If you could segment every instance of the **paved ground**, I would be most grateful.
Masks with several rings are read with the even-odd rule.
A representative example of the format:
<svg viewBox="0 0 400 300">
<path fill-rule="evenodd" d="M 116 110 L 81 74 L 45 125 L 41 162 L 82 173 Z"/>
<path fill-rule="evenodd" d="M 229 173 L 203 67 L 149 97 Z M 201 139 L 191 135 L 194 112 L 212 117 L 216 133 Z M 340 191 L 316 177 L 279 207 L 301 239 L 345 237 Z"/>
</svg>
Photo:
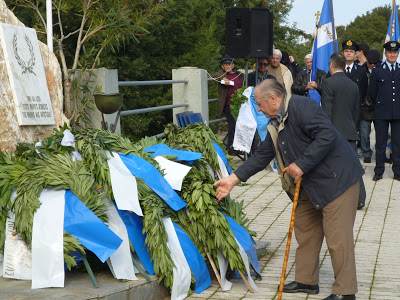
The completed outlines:
<svg viewBox="0 0 400 300">
<path fill-rule="evenodd" d="M 364 209 L 358 210 L 354 230 L 358 281 L 359 292 L 356 299 L 400 299 L 400 232 L 400 181 L 394 181 L 391 166 L 387 163 L 383 179 L 377 182 L 372 181 L 375 162 L 374 157 L 371 164 L 363 164 L 366 172 L 364 179 L 367 195 L 366 205 Z M 256 282 L 260 292 L 252 295 L 247 289 L 242 280 L 234 280 L 232 290 L 228 292 L 222 292 L 217 282 L 213 280 L 213 285 L 200 295 L 195 294 L 188 299 L 202 298 L 207 299 L 277 299 L 277 288 L 280 278 L 285 250 L 287 233 L 289 227 L 292 205 L 287 196 L 282 190 L 278 175 L 268 168 L 254 176 L 248 181 L 249 185 L 235 187 L 231 195 L 236 199 L 245 201 L 245 211 L 251 222 L 251 229 L 256 231 L 258 235 L 256 239 L 271 242 L 268 254 L 259 261 L 262 269 L 263 280 Z M 283 294 L 283 299 L 323 299 L 331 294 L 331 285 L 333 281 L 333 274 L 329 254 L 325 242 L 321 251 L 320 278 L 320 294 L 311 296 L 304 294 Z M 294 281 L 294 262 L 296 242 L 293 237 L 289 259 L 286 282 Z M 236 158 L 233 165 L 238 166 L 241 162 Z M 371 137 L 375 135 L 372 131 Z"/>
</svg>

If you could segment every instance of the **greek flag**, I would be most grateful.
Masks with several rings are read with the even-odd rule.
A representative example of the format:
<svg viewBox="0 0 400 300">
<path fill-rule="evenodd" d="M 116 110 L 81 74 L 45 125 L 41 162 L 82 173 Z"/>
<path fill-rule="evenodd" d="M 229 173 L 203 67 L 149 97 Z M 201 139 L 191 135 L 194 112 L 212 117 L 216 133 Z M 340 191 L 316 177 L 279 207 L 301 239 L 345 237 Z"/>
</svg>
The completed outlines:
<svg viewBox="0 0 400 300">
<path fill-rule="evenodd" d="M 390 20 L 388 27 L 385 43 L 389 41 L 395 41 L 400 42 L 400 32 L 399 27 L 398 14 L 396 2 L 395 0 L 392 1 L 392 6 Z M 389 154 L 393 153 L 392 152 L 391 135 L 391 130 L 389 127 L 387 145 L 386 149 Z M 385 51 L 384 49 L 383 57 L 383 61 L 385 61 L 386 60 Z M 400 63 L 400 57 L 398 57 L 396 62 Z"/>
<path fill-rule="evenodd" d="M 317 30 L 313 46 L 313 60 L 312 65 L 311 76 L 310 80 L 315 81 L 317 73 L 317 68 L 326 72 L 330 71 L 329 70 L 329 65 L 330 57 L 333 53 L 338 51 L 338 45 L 336 37 L 336 31 L 334 23 L 333 11 L 332 6 L 332 0 L 325 0 L 323 6 L 321 15 L 319 20 L 317 24 Z M 318 92 L 314 89 L 310 89 L 308 93 L 308 97 L 315 99 L 319 104 L 321 99 L 321 98 Z"/>
<path fill-rule="evenodd" d="M 389 41 L 395 41 L 400 42 L 400 32 L 399 28 L 398 15 L 396 1 L 394 0 L 392 2 L 392 6 L 390 20 L 388 27 L 387 34 L 385 39 L 385 43 Z M 383 54 L 383 61 L 385 61 L 386 60 L 385 51 Z M 396 62 L 400 63 L 400 57 L 398 57 Z"/>
</svg>

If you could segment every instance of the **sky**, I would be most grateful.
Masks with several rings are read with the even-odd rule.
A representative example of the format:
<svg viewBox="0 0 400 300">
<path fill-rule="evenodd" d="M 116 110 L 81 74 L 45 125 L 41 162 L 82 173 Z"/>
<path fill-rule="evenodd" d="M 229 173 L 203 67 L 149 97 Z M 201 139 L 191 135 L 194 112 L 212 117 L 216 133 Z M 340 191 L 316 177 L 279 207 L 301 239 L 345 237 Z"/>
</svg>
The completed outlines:
<svg viewBox="0 0 400 300">
<path fill-rule="evenodd" d="M 335 21 L 335 26 L 342 25 L 347 25 L 353 21 L 358 16 L 362 15 L 376 7 L 387 5 L 391 6 L 393 0 L 332 0 L 333 2 L 334 17 Z M 288 16 L 288 24 L 291 25 L 295 22 L 297 23 L 297 28 L 304 30 L 306 33 L 315 34 L 315 29 L 316 17 L 315 15 L 319 10 L 321 13 L 324 0 L 294 0 L 293 7 Z M 399 5 L 400 1 L 396 0 L 396 4 Z"/>
</svg>

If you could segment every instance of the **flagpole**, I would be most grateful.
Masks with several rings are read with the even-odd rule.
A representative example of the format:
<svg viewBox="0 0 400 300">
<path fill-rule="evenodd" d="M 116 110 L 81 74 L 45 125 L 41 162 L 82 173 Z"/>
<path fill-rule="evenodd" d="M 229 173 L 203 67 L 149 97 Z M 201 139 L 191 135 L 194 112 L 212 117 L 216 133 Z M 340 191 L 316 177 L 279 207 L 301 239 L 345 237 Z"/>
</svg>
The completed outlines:
<svg viewBox="0 0 400 300">
<path fill-rule="evenodd" d="M 334 51 L 337 51 L 338 48 L 337 43 L 336 34 L 334 18 L 333 4 L 333 0 L 330 0 L 330 6 L 332 22 L 333 34 L 332 32 L 333 36 L 333 41 Z"/>
</svg>

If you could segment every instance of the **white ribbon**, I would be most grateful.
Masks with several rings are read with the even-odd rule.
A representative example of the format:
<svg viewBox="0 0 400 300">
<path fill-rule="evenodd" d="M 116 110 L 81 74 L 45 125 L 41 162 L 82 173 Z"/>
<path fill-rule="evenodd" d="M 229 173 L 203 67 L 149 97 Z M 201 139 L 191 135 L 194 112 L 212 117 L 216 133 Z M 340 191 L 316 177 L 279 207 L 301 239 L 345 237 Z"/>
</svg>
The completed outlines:
<svg viewBox="0 0 400 300">
<path fill-rule="evenodd" d="M 0 277 L 4 276 L 3 275 L 3 255 L 4 254 L 0 253 Z"/>
<path fill-rule="evenodd" d="M 63 133 L 63 138 L 60 145 L 73 147 L 75 148 L 75 142 L 74 135 L 69 131 L 71 130 L 65 129 Z M 72 152 L 71 151 L 72 160 L 75 161 L 77 160 L 81 162 L 82 158 L 81 154 L 77 151 L 76 150 Z"/>
<path fill-rule="evenodd" d="M 221 157 L 217 154 L 218 161 L 221 173 L 221 174 L 218 174 L 219 178 L 220 179 L 226 177 L 227 177 L 229 176 L 229 172 L 228 172 L 225 164 Z M 221 176 L 222 175 L 222 178 Z"/>
<path fill-rule="evenodd" d="M 247 274 L 247 279 L 249 283 L 249 284 L 253 289 L 255 293 L 258 292 L 258 288 L 255 284 L 255 283 L 250 274 L 249 260 L 248 257 L 247 253 L 237 240 L 235 237 L 236 243 L 237 243 L 239 248 L 239 252 L 242 258 Z"/>
<path fill-rule="evenodd" d="M 126 210 L 131 211 L 135 213 L 139 216 L 143 216 L 143 213 L 139 203 L 136 179 L 122 161 L 118 153 L 114 152 L 112 157 L 108 151 L 106 152 L 108 159 L 108 164 L 110 172 L 111 181 L 113 192 L 117 206 L 119 210 Z"/>
<path fill-rule="evenodd" d="M 13 213 L 9 212 L 9 217 L 6 222 L 6 235 L 4 251 L 3 268 L 3 277 L 7 278 L 11 278 L 25 280 L 32 280 L 32 254 L 30 250 L 22 239 L 21 234 L 14 234 L 15 230 L 14 226 L 15 218 Z"/>
<path fill-rule="evenodd" d="M 257 123 L 254 117 L 252 112 L 250 100 L 249 100 L 244 103 L 241 106 L 238 117 L 236 123 L 235 132 L 234 136 L 233 147 L 235 150 L 244 151 L 250 153 L 251 148 L 254 137 L 257 127 Z"/>
<path fill-rule="evenodd" d="M 64 267 L 63 232 L 65 201 L 65 190 L 42 190 L 39 198 L 41 205 L 35 213 L 33 222 L 32 237 L 32 289 L 51 287 L 64 287 L 64 275 L 65 277 Z"/>
<path fill-rule="evenodd" d="M 164 177 L 174 190 L 182 191 L 181 190 L 183 181 L 188 172 L 191 170 L 191 167 L 178 163 L 169 160 L 161 156 L 156 156 L 154 159 L 158 162 L 162 170 L 163 169 L 164 169 L 165 175 Z"/>
<path fill-rule="evenodd" d="M 173 269 L 173 283 L 171 295 L 171 300 L 177 300 L 186 299 L 187 295 L 190 288 L 191 278 L 191 271 L 188 264 L 186 260 L 171 219 L 169 218 L 163 218 L 164 227 L 168 235 L 167 247 L 169 248 L 172 260 L 175 266 Z"/>
<path fill-rule="evenodd" d="M 27 247 L 26 243 L 22 239 L 21 234 L 15 234 L 15 230 L 14 226 L 15 218 L 14 214 L 10 211 L 8 211 L 9 217 L 6 222 L 6 234 L 4 250 L 3 267 L 2 273 L 4 278 L 11 278 L 25 280 L 32 280 L 32 255 L 31 250 Z M 16 196 L 15 190 L 13 190 L 10 198 L 12 202 Z"/>
<path fill-rule="evenodd" d="M 107 263 L 115 278 L 120 279 L 134 280 L 138 280 L 135 274 L 135 270 L 133 264 L 131 255 L 128 235 L 126 227 L 118 213 L 113 203 L 109 200 L 107 214 L 109 219 L 108 226 L 114 233 L 120 237 L 123 241 L 119 248 L 113 253 L 107 261 Z"/>
<path fill-rule="evenodd" d="M 226 275 L 228 267 L 229 262 L 228 261 L 223 255 L 221 251 L 222 250 L 218 250 L 217 255 L 217 257 L 220 269 L 221 287 L 222 291 L 229 291 L 232 287 L 232 283 L 226 279 Z"/>
</svg>

